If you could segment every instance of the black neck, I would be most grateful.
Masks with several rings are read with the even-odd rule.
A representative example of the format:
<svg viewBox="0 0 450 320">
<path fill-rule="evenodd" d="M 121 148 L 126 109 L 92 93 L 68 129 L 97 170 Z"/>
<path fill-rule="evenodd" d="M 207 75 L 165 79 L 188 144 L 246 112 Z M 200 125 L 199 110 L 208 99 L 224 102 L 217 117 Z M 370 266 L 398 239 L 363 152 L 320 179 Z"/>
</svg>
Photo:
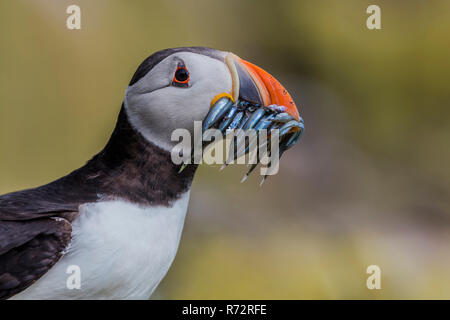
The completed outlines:
<svg viewBox="0 0 450 320">
<path fill-rule="evenodd" d="M 120 198 L 140 204 L 149 205 L 161 205 L 168 206 L 190 188 L 196 170 L 198 165 L 190 165 L 178 174 L 180 167 L 172 162 L 170 153 L 149 142 L 131 126 L 125 110 L 122 105 L 115 130 L 105 148 L 84 166 L 67 177 L 73 179 L 85 179 L 84 185 L 89 189 L 94 189 L 105 198 L 109 199 Z"/>
</svg>

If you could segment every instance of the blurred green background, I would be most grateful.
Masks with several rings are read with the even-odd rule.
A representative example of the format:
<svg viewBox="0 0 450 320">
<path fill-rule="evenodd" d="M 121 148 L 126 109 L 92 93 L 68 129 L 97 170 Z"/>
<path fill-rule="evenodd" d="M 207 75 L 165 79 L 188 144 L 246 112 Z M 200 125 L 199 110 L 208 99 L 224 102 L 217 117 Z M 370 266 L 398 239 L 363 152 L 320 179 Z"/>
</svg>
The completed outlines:
<svg viewBox="0 0 450 320">
<path fill-rule="evenodd" d="M 190 206 L 179 251 L 171 269 L 153 298 L 197 299 L 246 298 L 262 299 L 407 298 L 450 298 L 450 14 L 450 1 L 277 1 L 199 0 L 125 1 L 1 0 L 0 5 L 0 194 L 41 185 L 68 173 L 81 165 L 103 147 L 112 131 L 126 87 L 138 64 L 154 51 L 169 47 L 200 45 L 230 51 L 263 67 L 276 76 L 291 92 L 305 120 L 306 130 L 303 140 L 283 157 L 279 174 L 270 178 L 261 189 L 258 175 L 251 176 L 245 184 L 239 183 L 246 167 L 233 166 L 220 173 L 217 166 L 201 166 L 194 182 Z M 81 6 L 82 30 L 66 29 L 66 9 L 71 3 Z M 381 290 L 367 290 L 365 269 L 372 264 L 379 265 L 382 271 Z M 381 6 L 381 30 L 368 30 L 366 9 L 370 3 Z"/>
</svg>

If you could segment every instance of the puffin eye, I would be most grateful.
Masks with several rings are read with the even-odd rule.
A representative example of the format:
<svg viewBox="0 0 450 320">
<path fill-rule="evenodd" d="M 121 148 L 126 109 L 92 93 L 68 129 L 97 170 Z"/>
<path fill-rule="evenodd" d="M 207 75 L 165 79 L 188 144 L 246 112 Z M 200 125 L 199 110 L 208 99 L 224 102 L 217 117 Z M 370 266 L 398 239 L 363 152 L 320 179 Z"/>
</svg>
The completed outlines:
<svg viewBox="0 0 450 320">
<path fill-rule="evenodd" d="M 187 69 L 184 64 L 180 62 L 178 65 L 173 78 L 172 83 L 173 86 L 182 87 L 188 87 L 189 83 L 189 73 Z"/>
</svg>

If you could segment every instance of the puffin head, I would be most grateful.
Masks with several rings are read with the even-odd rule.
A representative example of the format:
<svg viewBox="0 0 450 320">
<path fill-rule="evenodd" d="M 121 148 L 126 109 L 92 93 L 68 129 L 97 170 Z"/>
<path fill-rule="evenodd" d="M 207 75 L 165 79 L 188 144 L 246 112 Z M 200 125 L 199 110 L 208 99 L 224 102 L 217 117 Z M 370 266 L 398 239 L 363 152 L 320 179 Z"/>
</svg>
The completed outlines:
<svg viewBox="0 0 450 320">
<path fill-rule="evenodd" d="M 273 77 L 262 69 L 246 61 L 231 53 L 203 47 L 184 47 L 163 50 L 155 53 L 143 61 L 135 73 L 126 91 L 124 102 L 125 110 L 132 126 L 147 140 L 155 144 L 162 149 L 169 151 L 178 143 L 171 140 L 171 135 L 174 130 L 181 128 L 194 132 L 194 121 L 203 121 L 210 111 L 215 102 L 222 97 L 226 97 L 235 104 L 239 101 L 242 107 L 268 107 L 272 105 L 284 106 L 284 113 L 297 121 L 301 121 L 297 108 L 291 97 L 284 87 Z"/>
</svg>

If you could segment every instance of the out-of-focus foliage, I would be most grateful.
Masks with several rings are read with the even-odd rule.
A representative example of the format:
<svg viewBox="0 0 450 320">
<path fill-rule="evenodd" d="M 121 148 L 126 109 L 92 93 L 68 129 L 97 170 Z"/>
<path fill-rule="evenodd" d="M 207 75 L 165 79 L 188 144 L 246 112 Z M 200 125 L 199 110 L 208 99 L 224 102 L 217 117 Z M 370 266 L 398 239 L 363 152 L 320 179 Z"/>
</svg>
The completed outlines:
<svg viewBox="0 0 450 320">
<path fill-rule="evenodd" d="M 257 185 L 260 177 L 254 176 L 245 184 L 238 184 L 245 168 L 231 167 L 224 174 L 215 166 L 200 168 L 193 187 L 191 204 L 178 256 L 155 298 L 450 298 L 450 147 L 450 44 L 450 1 L 269 1 L 165 0 L 159 1 L 5 0 L 0 2 L 0 193 L 41 185 L 65 174 L 78 167 L 102 148 L 113 128 L 126 86 L 138 64 L 148 55 L 163 48 L 190 45 L 203 45 L 231 51 L 269 70 L 292 92 L 306 122 L 306 131 L 302 142 L 284 156 L 279 175 L 270 178 L 261 189 Z M 79 4 L 82 11 L 82 29 L 71 31 L 65 28 L 66 9 L 69 4 Z M 382 291 L 371 291 L 366 288 L 366 266 L 378 264 L 382 271 Z M 368 4 L 378 4 L 381 8 L 382 30 L 368 30 L 365 23 Z"/>
</svg>

